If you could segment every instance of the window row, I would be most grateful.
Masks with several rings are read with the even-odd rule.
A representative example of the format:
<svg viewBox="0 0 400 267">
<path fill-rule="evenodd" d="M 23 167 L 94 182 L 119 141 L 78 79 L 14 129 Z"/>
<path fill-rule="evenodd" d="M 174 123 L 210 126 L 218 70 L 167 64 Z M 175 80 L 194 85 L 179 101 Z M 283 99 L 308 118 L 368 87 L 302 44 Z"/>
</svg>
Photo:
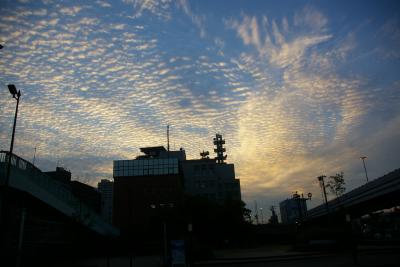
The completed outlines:
<svg viewBox="0 0 400 267">
<path fill-rule="evenodd" d="M 164 165 L 178 165 L 178 159 L 174 158 L 169 158 L 171 159 L 152 159 L 132 160 L 120 160 L 114 161 L 114 166 L 117 167 L 136 166 L 145 166 Z"/>
<path fill-rule="evenodd" d="M 154 172 L 158 170 L 174 169 L 178 169 L 178 166 L 172 166 L 174 165 L 168 166 L 164 166 L 158 165 L 160 166 L 148 166 L 130 167 L 121 167 L 123 168 L 114 167 L 114 172 L 118 171 L 122 171 L 126 172 L 128 171 L 132 171 L 137 172 L 135 171 L 144 172 Z"/>
<path fill-rule="evenodd" d="M 176 174 L 178 174 L 178 168 L 164 168 L 160 169 L 148 169 L 150 170 L 142 169 L 134 169 L 136 170 L 128 169 L 118 169 L 114 171 L 114 177 L 129 176 L 137 176 L 156 175 Z"/>
</svg>

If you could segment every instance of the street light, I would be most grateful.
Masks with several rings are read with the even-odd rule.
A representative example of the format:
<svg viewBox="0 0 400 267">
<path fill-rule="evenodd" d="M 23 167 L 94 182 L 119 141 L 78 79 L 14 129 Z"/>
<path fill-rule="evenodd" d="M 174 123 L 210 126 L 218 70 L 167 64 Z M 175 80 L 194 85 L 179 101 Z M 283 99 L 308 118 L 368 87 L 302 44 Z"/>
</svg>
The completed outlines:
<svg viewBox="0 0 400 267">
<path fill-rule="evenodd" d="M 261 208 L 263 207 L 259 208 L 261 215 L 261 224 L 264 224 L 263 217 L 263 208 Z"/>
<path fill-rule="evenodd" d="M 360 158 L 363 162 L 363 166 L 365 171 L 366 178 L 367 184 L 368 182 L 368 178 L 367 171 L 365 163 L 365 159 L 367 159 L 367 157 L 365 156 L 361 156 Z"/>
<path fill-rule="evenodd" d="M 6 229 L 7 225 L 5 215 L 6 212 L 4 210 L 6 206 L 5 204 L 7 200 L 7 194 L 11 165 L 11 159 L 12 157 L 14 140 L 16 124 L 17 116 L 18 112 L 19 100 L 21 96 L 21 92 L 16 89 L 15 85 L 9 83 L 8 88 L 10 93 L 17 102 L 15 113 L 13 128 L 11 141 L 6 173 L 4 184 L 1 188 L 3 192 L 0 203 L 0 217 L 1 235 L 1 239 L 5 241 L 6 233 Z M 25 226 L 23 225 L 25 217 L 25 209 L 22 209 L 21 226 L 21 230 Z M 21 249 L 22 239 L 22 234 L 20 234 L 18 245 L 18 250 L 20 253 Z M 19 255 L 17 261 L 17 267 L 20 263 Z"/>
<path fill-rule="evenodd" d="M 318 180 L 322 189 L 325 201 L 326 209 L 327 213 L 328 211 L 328 204 L 326 191 L 324 182 L 324 178 L 326 178 L 326 176 L 324 175 L 320 175 L 322 176 L 317 177 Z"/>
<path fill-rule="evenodd" d="M 9 84 L 8 87 L 10 94 L 12 94 L 14 99 L 18 100 L 17 101 L 15 113 L 14 120 L 12 135 L 9 154 L 8 160 L 6 177 L 5 182 L 5 186 L 7 187 L 8 185 L 10 173 L 11 163 L 11 159 L 13 151 L 14 140 L 16 124 L 18 111 L 19 104 L 19 100 L 21 96 L 21 93 L 19 89 L 18 92 L 14 84 Z"/>
</svg>

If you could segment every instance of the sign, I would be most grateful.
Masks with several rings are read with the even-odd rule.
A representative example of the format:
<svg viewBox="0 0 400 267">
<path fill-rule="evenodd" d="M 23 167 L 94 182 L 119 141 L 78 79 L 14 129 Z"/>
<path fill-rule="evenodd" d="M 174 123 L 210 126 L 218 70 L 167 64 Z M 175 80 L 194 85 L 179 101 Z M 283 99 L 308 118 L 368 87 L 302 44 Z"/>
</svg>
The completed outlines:
<svg viewBox="0 0 400 267">
<path fill-rule="evenodd" d="M 171 240 L 171 251 L 172 265 L 184 265 L 186 264 L 185 249 L 185 245 L 184 240 Z"/>
</svg>

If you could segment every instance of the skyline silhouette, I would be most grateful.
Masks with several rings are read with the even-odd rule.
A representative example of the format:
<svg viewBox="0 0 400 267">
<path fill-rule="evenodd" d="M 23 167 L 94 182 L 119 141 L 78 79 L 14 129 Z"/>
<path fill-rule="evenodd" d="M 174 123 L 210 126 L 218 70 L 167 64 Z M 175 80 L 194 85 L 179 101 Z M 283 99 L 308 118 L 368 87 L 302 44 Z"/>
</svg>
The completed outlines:
<svg viewBox="0 0 400 267">
<path fill-rule="evenodd" d="M 210 137 L 219 132 L 225 136 L 228 163 L 235 163 L 236 177 L 241 180 L 242 197 L 250 209 L 255 199 L 269 217 L 268 208 L 291 196 L 296 191 L 313 193 L 312 207 L 322 204 L 317 178 L 320 174 L 329 176 L 343 171 L 348 191 L 365 183 L 365 173 L 360 157 L 365 155 L 369 179 L 373 180 L 399 167 L 397 152 L 400 148 L 400 96 L 399 63 L 400 29 L 399 6 L 397 1 L 360 1 L 324 3 L 314 1 L 278 2 L 254 1 L 250 2 L 166 1 L 120 1 L 72 1 L 68 3 L 45 1 L 3 1 L 0 7 L 0 41 L 3 47 L 0 52 L 0 150 L 8 150 L 15 106 L 5 86 L 11 82 L 22 92 L 15 138 L 14 153 L 28 160 L 36 156 L 35 165 L 47 172 L 61 166 L 71 170 L 73 177 L 93 185 L 112 176 L 112 161 L 116 159 L 131 159 L 138 155 L 139 147 L 166 145 L 166 125 L 170 124 L 170 143 L 172 149 L 184 148 L 189 158 L 198 158 L 201 151 L 211 150 L 213 146 Z"/>
</svg>

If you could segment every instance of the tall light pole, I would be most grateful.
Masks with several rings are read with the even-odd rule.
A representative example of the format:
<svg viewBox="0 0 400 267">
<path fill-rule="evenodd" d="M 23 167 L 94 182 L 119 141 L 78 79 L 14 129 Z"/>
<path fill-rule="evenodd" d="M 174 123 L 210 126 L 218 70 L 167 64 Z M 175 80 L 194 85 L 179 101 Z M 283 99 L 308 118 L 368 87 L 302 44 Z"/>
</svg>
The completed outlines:
<svg viewBox="0 0 400 267">
<path fill-rule="evenodd" d="M 365 159 L 367 159 L 367 157 L 365 156 L 360 157 L 361 161 L 362 159 L 364 170 L 365 170 L 366 180 L 368 184 L 368 178 L 367 171 L 365 163 Z"/>
<path fill-rule="evenodd" d="M 326 190 L 324 182 L 324 178 L 327 176 L 324 175 L 320 175 L 322 176 L 317 177 L 318 180 L 322 189 L 324 197 L 326 208 L 327 214 L 328 212 L 328 204 Z"/>
<path fill-rule="evenodd" d="M 11 165 L 11 161 L 13 150 L 15 132 L 17 117 L 18 112 L 19 100 L 21 96 L 21 92 L 16 89 L 15 85 L 9 83 L 8 88 L 13 97 L 17 100 L 17 103 L 15 112 L 13 128 L 11 141 L 6 173 L 4 184 L 1 189 L 3 191 L 1 195 L 0 208 L 0 214 L 1 238 L 1 242 L 4 242 L 4 245 L 6 245 L 5 241 L 6 242 L 7 224 L 5 220 L 5 207 L 6 207 L 5 203 L 7 200 L 7 194 Z M 22 237 L 20 234 L 19 243 L 21 239 L 22 241 Z M 18 249 L 20 249 L 20 245 L 18 244 Z M 19 265 L 19 259 L 16 264 Z M 22 220 L 24 222 L 24 216 Z M 24 208 L 23 211 L 24 214 Z M 23 228 L 23 223 L 22 226 Z"/>
<path fill-rule="evenodd" d="M 8 86 L 9 91 L 17 101 L 15 113 L 14 120 L 12 135 L 9 154 L 8 160 L 6 177 L 5 182 L 5 186 L 7 187 L 9 182 L 9 178 L 11 166 L 11 159 L 13 151 L 14 140 L 16 125 L 18 111 L 20 96 L 21 98 L 21 93 L 19 89 L 18 92 L 15 86 L 16 85 L 10 84 Z"/>
<path fill-rule="evenodd" d="M 261 215 L 261 224 L 264 224 L 263 217 L 263 208 L 261 208 L 263 207 L 259 208 Z"/>
</svg>

